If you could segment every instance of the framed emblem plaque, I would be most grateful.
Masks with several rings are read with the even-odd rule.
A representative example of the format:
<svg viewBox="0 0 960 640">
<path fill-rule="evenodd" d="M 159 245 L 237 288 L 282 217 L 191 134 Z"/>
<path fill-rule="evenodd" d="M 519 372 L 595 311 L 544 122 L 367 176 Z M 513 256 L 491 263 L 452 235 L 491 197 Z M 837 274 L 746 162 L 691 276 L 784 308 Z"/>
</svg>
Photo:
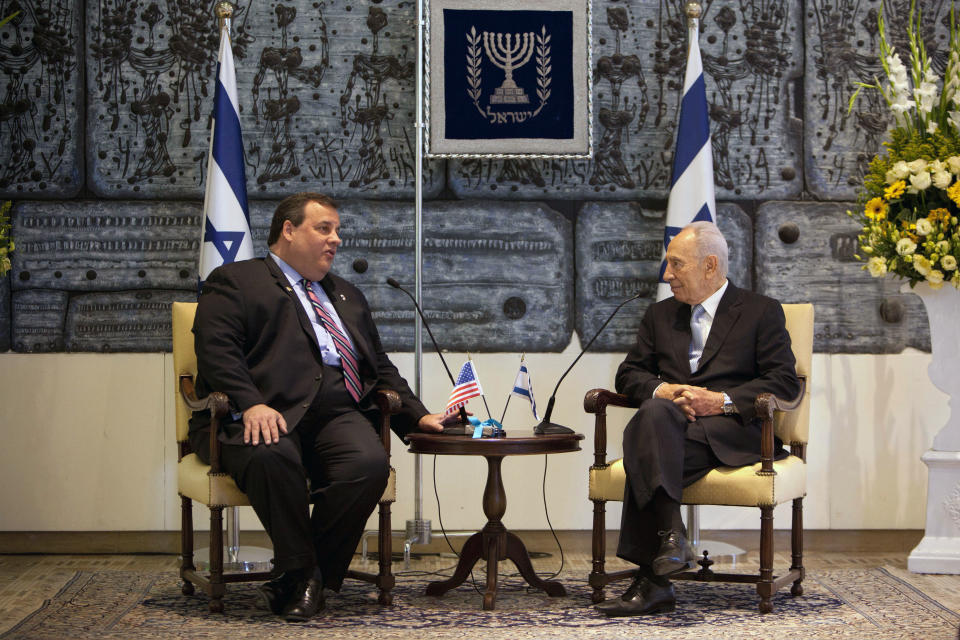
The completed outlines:
<svg viewBox="0 0 960 640">
<path fill-rule="evenodd" d="M 517 0 L 507 3 L 491 0 L 429 0 L 427 11 L 425 90 L 426 157 L 479 157 L 504 158 L 557 157 L 590 157 L 592 153 L 592 72 L 590 33 L 590 0 Z"/>
</svg>

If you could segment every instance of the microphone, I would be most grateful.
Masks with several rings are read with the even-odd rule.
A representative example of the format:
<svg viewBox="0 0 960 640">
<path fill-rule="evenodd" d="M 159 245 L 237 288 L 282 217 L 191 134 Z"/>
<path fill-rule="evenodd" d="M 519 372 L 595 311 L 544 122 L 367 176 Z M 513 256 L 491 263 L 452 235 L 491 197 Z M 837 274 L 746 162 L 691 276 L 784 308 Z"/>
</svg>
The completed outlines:
<svg viewBox="0 0 960 640">
<path fill-rule="evenodd" d="M 452 385 L 456 386 L 455 380 L 442 354 L 441 350 L 430 329 L 427 321 L 421 309 L 414 296 L 406 289 L 400 285 L 398 281 L 391 277 L 388 277 L 385 282 L 392 287 L 398 289 L 406 294 L 412 301 L 418 314 L 422 321 L 424 326 L 449 378 Z M 472 428 L 470 425 L 465 409 L 462 405 L 459 409 L 459 416 L 463 427 L 444 427 L 443 433 L 468 435 L 472 433 Z"/>
<path fill-rule="evenodd" d="M 559 387 L 563 380 L 596 339 L 622 307 L 631 302 L 643 296 L 643 292 L 632 297 L 629 298 L 618 305 L 601 326 L 580 353 L 562 375 L 558 381 L 554 390 L 550 398 L 542 421 L 534 427 L 534 434 L 538 435 L 551 434 L 560 434 L 575 433 L 572 429 L 549 421 L 551 417 L 555 402 L 556 394 Z"/>
</svg>

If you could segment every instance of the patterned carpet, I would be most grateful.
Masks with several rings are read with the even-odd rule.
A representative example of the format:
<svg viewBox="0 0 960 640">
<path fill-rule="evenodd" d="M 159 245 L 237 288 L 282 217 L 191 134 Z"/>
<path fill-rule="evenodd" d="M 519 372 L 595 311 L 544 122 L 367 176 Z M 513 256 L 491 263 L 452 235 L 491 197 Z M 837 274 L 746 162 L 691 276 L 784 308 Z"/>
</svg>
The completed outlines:
<svg viewBox="0 0 960 640">
<path fill-rule="evenodd" d="M 330 594 L 326 611 L 307 624 L 288 625 L 261 608 L 252 583 L 228 586 L 225 615 L 209 614 L 205 596 L 182 596 L 175 572 L 148 573 L 131 571 L 79 570 L 52 599 L 4 633 L 0 638 L 228 638 L 232 640 L 269 638 L 380 639 L 461 638 L 480 634 L 485 640 L 549 638 L 630 639 L 757 638 L 958 639 L 960 612 L 948 608 L 899 577 L 896 570 L 855 568 L 812 571 L 805 582 L 805 595 L 794 599 L 784 589 L 774 598 L 775 614 L 760 617 L 753 587 L 727 584 L 677 583 L 678 607 L 676 614 L 613 620 L 598 615 L 589 604 L 589 590 L 580 574 L 563 576 L 569 595 L 563 599 L 528 590 L 518 575 L 503 577 L 495 611 L 482 611 L 481 597 L 469 582 L 440 598 L 422 596 L 424 585 L 436 576 L 400 575 L 393 607 L 380 607 L 370 586 L 348 580 L 340 594 Z"/>
</svg>

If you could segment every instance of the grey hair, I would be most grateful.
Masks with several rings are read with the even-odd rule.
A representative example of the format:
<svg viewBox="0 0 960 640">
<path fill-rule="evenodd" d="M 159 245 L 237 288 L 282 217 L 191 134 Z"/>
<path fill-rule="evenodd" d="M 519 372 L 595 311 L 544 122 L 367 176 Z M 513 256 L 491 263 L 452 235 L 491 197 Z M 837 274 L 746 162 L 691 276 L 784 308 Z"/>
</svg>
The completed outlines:
<svg viewBox="0 0 960 640">
<path fill-rule="evenodd" d="M 696 246 L 698 259 L 702 259 L 710 255 L 716 256 L 718 273 L 721 278 L 726 278 L 728 271 L 728 245 L 723 235 L 715 223 L 707 221 L 700 221 L 689 224 L 686 228 L 692 231 Z"/>
</svg>

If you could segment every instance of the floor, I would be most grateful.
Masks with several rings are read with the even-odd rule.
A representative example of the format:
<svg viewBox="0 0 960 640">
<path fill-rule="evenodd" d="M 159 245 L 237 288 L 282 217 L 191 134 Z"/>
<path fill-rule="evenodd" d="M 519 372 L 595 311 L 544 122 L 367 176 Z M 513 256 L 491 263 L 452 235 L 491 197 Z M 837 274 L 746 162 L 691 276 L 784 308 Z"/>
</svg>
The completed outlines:
<svg viewBox="0 0 960 640">
<path fill-rule="evenodd" d="M 176 571 L 177 555 L 169 553 L 123 553 L 77 554 L 76 534 L 19 534 L 3 533 L 0 539 L 0 577 L 0 633 L 8 629 L 53 596 L 77 570 L 86 569 L 152 572 Z M 808 571 L 828 569 L 883 566 L 903 577 L 929 596 L 955 611 L 960 611 L 960 576 L 911 574 L 907 569 L 907 556 L 922 534 L 917 531 L 810 531 L 805 534 L 805 565 Z M 451 570 L 456 560 L 442 536 L 435 534 L 431 545 L 415 547 L 410 567 L 406 571 L 398 553 L 393 570 L 401 581 L 406 572 Z M 537 571 L 557 571 L 560 567 L 560 552 L 550 532 L 518 532 L 531 552 Z M 583 531 L 570 531 L 557 534 L 563 547 L 565 567 L 582 572 L 585 580 L 590 567 L 590 533 Z M 734 562 L 742 569 L 756 566 L 759 539 L 756 532 L 704 531 L 702 538 L 738 545 L 748 551 Z M 776 544 L 776 567 L 789 565 L 789 539 L 785 532 L 778 532 Z M 158 533 L 152 542 L 149 534 L 138 534 L 136 546 L 151 545 L 161 548 L 168 544 L 169 533 Z M 114 534 L 99 534 L 97 544 L 122 548 L 126 543 L 109 538 Z M 267 542 L 259 534 L 248 534 L 242 540 L 242 544 L 261 544 Z M 33 547 L 42 549 L 45 553 L 22 553 L 27 544 L 22 539 L 33 540 Z M 628 564 L 609 557 L 608 569 L 625 568 Z M 452 536 L 449 542 L 458 549 L 464 538 Z M 613 531 L 608 539 L 608 552 L 616 547 Z M 730 566 L 729 558 L 714 567 Z M 501 566 L 501 571 L 513 571 L 511 566 Z M 359 554 L 354 562 L 364 564 Z M 69 551 L 55 554 L 57 548 Z M 13 548 L 20 552 L 8 553 Z"/>
</svg>

